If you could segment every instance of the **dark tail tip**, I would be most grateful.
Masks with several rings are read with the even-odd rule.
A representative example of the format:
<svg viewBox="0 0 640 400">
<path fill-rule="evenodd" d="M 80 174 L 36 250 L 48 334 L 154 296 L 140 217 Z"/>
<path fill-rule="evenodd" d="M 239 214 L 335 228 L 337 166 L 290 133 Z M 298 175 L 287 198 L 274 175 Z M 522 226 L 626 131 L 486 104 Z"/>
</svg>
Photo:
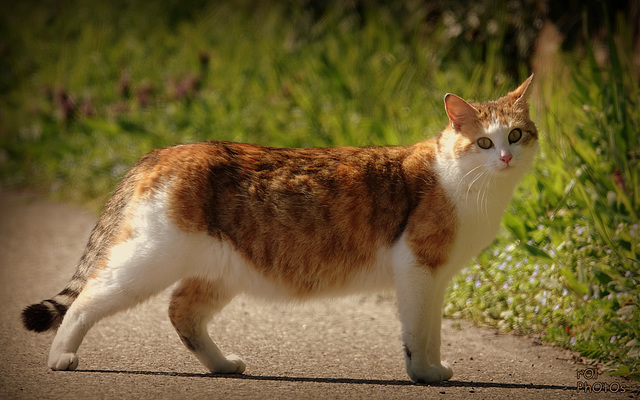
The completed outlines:
<svg viewBox="0 0 640 400">
<path fill-rule="evenodd" d="M 55 328 L 59 326 L 67 310 L 66 306 L 58 303 L 54 300 L 46 300 L 38 304 L 31 305 L 25 308 L 22 313 L 22 320 L 26 329 L 37 332 L 43 332 Z"/>
</svg>

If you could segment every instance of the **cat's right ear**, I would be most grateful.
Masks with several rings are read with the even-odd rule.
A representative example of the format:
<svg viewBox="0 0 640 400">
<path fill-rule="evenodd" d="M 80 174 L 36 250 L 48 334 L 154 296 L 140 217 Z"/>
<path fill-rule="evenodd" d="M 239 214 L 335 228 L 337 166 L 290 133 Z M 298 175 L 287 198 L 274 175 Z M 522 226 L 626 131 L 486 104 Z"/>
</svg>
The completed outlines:
<svg viewBox="0 0 640 400">
<path fill-rule="evenodd" d="M 463 125 L 471 121 L 477 121 L 478 110 L 461 98 L 448 92 L 444 97 L 445 109 L 452 127 L 457 133 L 461 130 Z"/>
</svg>

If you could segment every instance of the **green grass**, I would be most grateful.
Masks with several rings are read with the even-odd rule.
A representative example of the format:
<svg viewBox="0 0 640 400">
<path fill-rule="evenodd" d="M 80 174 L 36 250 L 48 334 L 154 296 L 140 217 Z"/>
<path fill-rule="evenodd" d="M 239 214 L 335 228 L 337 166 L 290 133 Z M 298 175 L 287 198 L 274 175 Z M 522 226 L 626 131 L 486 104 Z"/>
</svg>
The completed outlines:
<svg viewBox="0 0 640 400">
<path fill-rule="evenodd" d="M 445 13 L 423 25 L 424 11 L 415 2 L 391 2 L 388 7 L 365 7 L 360 10 L 332 3 L 320 10 L 290 2 L 222 2 L 209 7 L 202 2 L 164 1 L 161 6 L 145 2 L 71 2 L 0 5 L 0 181 L 4 187 L 31 187 L 99 210 L 125 172 L 142 155 L 156 147 L 215 139 L 294 147 L 384 144 L 408 144 L 436 135 L 446 122 L 442 99 L 447 91 L 475 100 L 493 99 L 516 87 L 531 71 L 526 63 L 516 60 L 519 76 L 513 76 L 502 52 L 512 22 L 500 6 L 489 18 L 481 18 L 480 38 L 470 42 L 453 15 Z M 452 282 L 444 313 L 509 330 L 539 335 L 551 343 L 575 349 L 586 356 L 605 361 L 610 372 L 640 379 L 640 284 L 638 214 L 640 210 L 639 156 L 640 92 L 629 54 L 633 53 L 628 27 L 621 20 L 608 30 L 607 69 L 597 64 L 592 45 L 563 53 L 559 75 L 535 79 L 540 95 L 532 99 L 532 113 L 543 135 L 541 153 L 532 172 L 519 187 L 498 239 Z"/>
</svg>

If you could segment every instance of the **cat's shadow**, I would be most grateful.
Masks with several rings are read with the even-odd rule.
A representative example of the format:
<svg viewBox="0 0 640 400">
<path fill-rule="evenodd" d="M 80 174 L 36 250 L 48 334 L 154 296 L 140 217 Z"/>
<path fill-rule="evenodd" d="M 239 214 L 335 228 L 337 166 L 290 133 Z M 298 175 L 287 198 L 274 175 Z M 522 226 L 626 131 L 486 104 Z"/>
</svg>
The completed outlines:
<svg viewBox="0 0 640 400">
<path fill-rule="evenodd" d="M 247 374 L 222 374 L 190 373 L 155 371 L 105 370 L 93 369 L 95 370 L 78 370 L 74 372 L 91 373 L 141 375 L 169 376 L 182 377 L 205 378 L 234 379 L 262 381 L 287 382 L 348 384 L 363 385 L 402 386 L 424 386 L 447 387 L 490 388 L 524 389 L 543 390 L 577 390 L 577 386 L 572 386 L 537 384 L 529 384 L 497 382 L 462 381 L 452 380 L 437 384 L 423 384 L 415 383 L 409 380 L 390 380 L 343 378 L 303 377 L 279 376 L 251 375 Z"/>
</svg>

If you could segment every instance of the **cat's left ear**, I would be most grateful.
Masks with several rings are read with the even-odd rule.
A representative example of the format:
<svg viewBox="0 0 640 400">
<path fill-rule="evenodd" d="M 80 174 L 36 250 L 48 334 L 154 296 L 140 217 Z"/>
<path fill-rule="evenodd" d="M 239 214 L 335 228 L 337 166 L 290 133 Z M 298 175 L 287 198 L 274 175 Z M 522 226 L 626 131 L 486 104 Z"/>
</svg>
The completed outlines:
<svg viewBox="0 0 640 400">
<path fill-rule="evenodd" d="M 455 95 L 449 93 L 444 96 L 445 108 L 452 127 L 457 133 L 461 130 L 463 125 L 472 121 L 477 121 L 478 110 L 461 98 Z"/>
<path fill-rule="evenodd" d="M 516 89 L 507 95 L 515 99 L 514 106 L 520 107 L 524 112 L 528 114 L 528 106 L 527 102 L 528 92 L 527 90 L 532 80 L 534 75 L 533 74 L 528 78 Z"/>
</svg>

